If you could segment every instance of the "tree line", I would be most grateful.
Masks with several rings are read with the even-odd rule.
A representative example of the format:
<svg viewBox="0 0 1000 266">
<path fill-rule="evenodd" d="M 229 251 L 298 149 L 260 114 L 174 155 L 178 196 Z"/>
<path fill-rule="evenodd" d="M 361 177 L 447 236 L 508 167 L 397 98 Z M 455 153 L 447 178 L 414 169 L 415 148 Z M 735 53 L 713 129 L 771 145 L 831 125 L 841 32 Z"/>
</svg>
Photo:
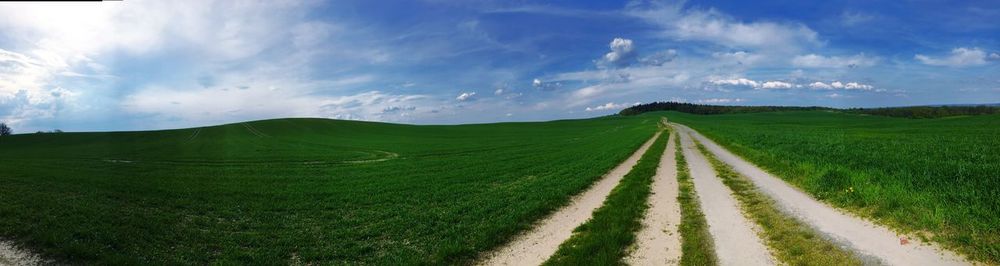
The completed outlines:
<svg viewBox="0 0 1000 266">
<path fill-rule="evenodd" d="M 952 116 L 996 114 L 1000 113 L 1000 106 L 988 106 L 984 105 L 974 106 L 925 106 L 903 107 L 863 108 L 840 109 L 827 107 L 811 106 L 807 107 L 793 106 L 731 106 L 698 104 L 677 102 L 653 102 L 629 107 L 620 111 L 618 115 L 635 115 L 647 112 L 658 111 L 675 111 L 694 114 L 702 114 L 707 115 L 720 114 L 751 113 L 785 111 L 803 111 L 826 110 L 862 114 L 909 118 L 936 118 Z"/>
</svg>

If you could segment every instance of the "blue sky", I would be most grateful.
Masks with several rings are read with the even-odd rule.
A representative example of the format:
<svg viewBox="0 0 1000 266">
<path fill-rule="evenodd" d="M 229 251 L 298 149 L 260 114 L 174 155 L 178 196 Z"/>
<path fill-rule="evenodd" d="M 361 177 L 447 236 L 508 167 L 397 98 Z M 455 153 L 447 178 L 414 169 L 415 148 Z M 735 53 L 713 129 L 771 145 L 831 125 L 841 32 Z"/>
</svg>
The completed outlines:
<svg viewBox="0 0 1000 266">
<path fill-rule="evenodd" d="M 544 120 L 608 115 L 635 103 L 668 100 L 714 104 L 763 105 L 815 105 L 837 107 L 863 107 L 955 103 L 1000 103 L 1000 2 L 992 1 L 361 1 L 129 1 L 100 3 L 0 3 L 0 118 L 19 132 L 58 129 L 71 131 L 163 129 L 282 117 L 318 117 L 426 124 L 440 124 Z"/>
</svg>

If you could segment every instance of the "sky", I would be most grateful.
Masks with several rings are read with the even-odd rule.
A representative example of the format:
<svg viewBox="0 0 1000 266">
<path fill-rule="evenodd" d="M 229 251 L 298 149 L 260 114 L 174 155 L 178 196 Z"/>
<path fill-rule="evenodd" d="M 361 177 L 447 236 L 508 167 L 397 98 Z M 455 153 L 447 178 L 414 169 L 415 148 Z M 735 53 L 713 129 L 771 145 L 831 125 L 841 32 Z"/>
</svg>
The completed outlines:
<svg viewBox="0 0 1000 266">
<path fill-rule="evenodd" d="M 861 107 L 1000 102 L 1000 2 L 911 0 L 879 1 L 576 1 L 568 0 L 462 1 L 422 0 L 351 1 L 127 0 L 118 2 L 0 3 L 0 120 L 21 133 L 43 130 L 90 131 L 169 129 L 285 117 L 316 117 L 421 124 L 443 124 L 528 121 L 604 116 L 641 102 L 668 101 L 730 105 L 779 105 Z"/>
</svg>

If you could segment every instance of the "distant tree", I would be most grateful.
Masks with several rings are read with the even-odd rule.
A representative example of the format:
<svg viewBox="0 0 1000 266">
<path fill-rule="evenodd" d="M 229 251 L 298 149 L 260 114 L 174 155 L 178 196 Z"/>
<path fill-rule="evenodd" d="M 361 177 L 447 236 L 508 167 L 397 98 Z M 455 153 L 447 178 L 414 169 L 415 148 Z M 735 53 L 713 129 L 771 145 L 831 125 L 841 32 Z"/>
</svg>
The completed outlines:
<svg viewBox="0 0 1000 266">
<path fill-rule="evenodd" d="M 13 134 L 13 132 L 12 130 L 7 124 L 0 122 L 0 136 L 8 136 Z"/>
</svg>

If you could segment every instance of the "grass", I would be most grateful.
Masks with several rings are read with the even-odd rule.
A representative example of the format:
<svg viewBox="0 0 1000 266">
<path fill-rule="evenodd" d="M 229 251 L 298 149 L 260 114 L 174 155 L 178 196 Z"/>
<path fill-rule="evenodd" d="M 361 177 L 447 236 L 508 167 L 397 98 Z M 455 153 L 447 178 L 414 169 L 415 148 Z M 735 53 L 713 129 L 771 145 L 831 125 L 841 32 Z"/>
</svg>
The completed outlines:
<svg viewBox="0 0 1000 266">
<path fill-rule="evenodd" d="M 546 261 L 543 265 L 625 265 L 624 259 L 627 254 L 628 247 L 632 245 L 635 239 L 635 234 L 641 227 L 641 218 L 648 207 L 646 203 L 651 191 L 651 185 L 661 158 L 665 150 L 669 132 L 659 136 L 642 156 L 638 162 L 611 192 L 601 207 L 594 211 L 592 218 L 575 229 L 572 237 L 560 245 L 555 254 Z"/>
<path fill-rule="evenodd" d="M 679 227 L 682 243 L 682 253 L 680 265 L 691 266 L 704 266 L 719 265 L 714 246 L 714 241 L 709 232 L 707 222 L 701 209 L 690 173 L 683 152 L 679 136 L 675 138 L 675 152 L 677 161 L 679 192 L 678 199 L 681 209 L 681 222 Z"/>
<path fill-rule="evenodd" d="M 757 190 L 752 182 L 732 169 L 733 168 L 720 160 L 695 139 L 696 146 L 709 161 L 724 184 L 732 190 L 735 196 L 742 206 L 742 210 L 746 213 L 763 229 L 759 233 L 766 242 L 772 253 L 781 262 L 788 265 L 864 265 L 850 252 L 840 248 L 823 238 L 806 225 L 783 213 L 778 209 L 774 201 Z"/>
<path fill-rule="evenodd" d="M 497 247 L 562 205 L 628 156 L 657 130 L 658 115 L 528 123 L 511 123 L 447 126 L 420 126 L 318 119 L 279 119 L 192 129 L 134 132 L 31 134 L 0 137 L 0 235 L 49 258 L 76 264 L 288 264 L 294 262 L 321 264 L 466 264 L 482 252 Z"/>
<path fill-rule="evenodd" d="M 979 261 L 995 264 L 1000 262 L 1000 180 L 997 175 L 1000 171 L 1000 115 L 991 115 L 929 119 L 908 119 L 815 111 L 811 112 L 785 112 L 721 115 L 693 115 L 674 112 L 659 112 L 654 114 L 667 116 L 673 121 L 688 125 L 732 151 L 807 192 L 817 198 L 860 215 L 939 243 Z"/>
</svg>

